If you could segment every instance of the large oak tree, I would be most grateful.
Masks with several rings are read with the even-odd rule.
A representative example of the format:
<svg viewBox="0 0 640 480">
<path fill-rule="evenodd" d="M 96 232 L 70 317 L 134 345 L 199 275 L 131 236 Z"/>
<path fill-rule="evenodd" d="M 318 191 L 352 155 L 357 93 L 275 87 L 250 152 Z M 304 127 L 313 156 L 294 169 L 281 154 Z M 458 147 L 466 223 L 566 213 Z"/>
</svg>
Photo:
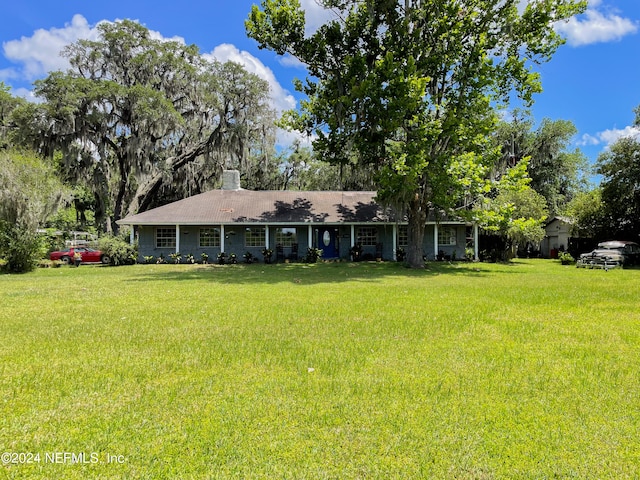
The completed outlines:
<svg viewBox="0 0 640 480">
<path fill-rule="evenodd" d="M 409 227 L 408 263 L 414 267 L 422 267 L 424 229 L 429 212 L 439 213 L 460 205 L 462 195 L 469 195 L 473 181 L 461 177 L 460 173 L 470 169 L 473 177 L 483 170 L 489 157 L 487 138 L 496 123 L 495 106 L 515 92 L 527 104 L 541 88 L 535 65 L 549 59 L 563 41 L 554 30 L 554 23 L 567 19 L 586 8 L 586 2 L 566 0 L 534 0 L 523 6 L 521 0 L 318 0 L 326 7 L 334 10 L 336 17 L 309 36 L 305 36 L 305 15 L 298 0 L 263 0 L 261 6 L 254 6 L 246 23 L 249 36 L 257 40 L 260 47 L 296 57 L 307 66 L 309 77 L 296 87 L 308 96 L 299 112 L 289 115 L 290 126 L 315 134 L 314 148 L 327 160 L 334 163 L 346 163 L 357 157 L 358 162 L 375 165 L 377 172 L 378 199 L 401 208 L 407 213 Z"/>
<path fill-rule="evenodd" d="M 274 112 L 269 105 L 269 85 L 237 64 L 208 61 L 199 52 L 196 46 L 156 39 L 143 25 L 127 20 L 114 23 L 101 23 L 98 40 L 81 40 L 67 47 L 64 53 L 72 66 L 68 71 L 51 73 L 48 77 L 36 83 L 35 92 L 45 103 L 28 105 L 13 114 L 21 133 L 42 152 L 49 154 L 57 150 L 63 151 L 63 171 L 71 180 L 84 182 L 93 189 L 96 199 L 96 220 L 104 220 L 107 230 L 120 218 L 153 207 L 160 196 L 171 198 L 197 193 L 212 186 L 223 167 L 237 167 L 273 148 L 274 136 Z"/>
</svg>

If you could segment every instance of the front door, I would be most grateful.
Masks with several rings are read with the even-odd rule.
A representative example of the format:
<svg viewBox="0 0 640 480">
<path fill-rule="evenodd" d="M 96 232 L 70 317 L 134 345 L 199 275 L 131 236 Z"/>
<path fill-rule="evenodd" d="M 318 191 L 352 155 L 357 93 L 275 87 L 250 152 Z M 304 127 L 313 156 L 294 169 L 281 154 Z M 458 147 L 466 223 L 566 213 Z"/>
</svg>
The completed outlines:
<svg viewBox="0 0 640 480">
<path fill-rule="evenodd" d="M 338 252 L 337 233 L 337 229 L 329 227 L 323 227 L 318 229 L 318 234 L 317 243 L 318 247 L 323 253 L 321 258 L 326 259 L 336 258 L 339 256 Z"/>
</svg>

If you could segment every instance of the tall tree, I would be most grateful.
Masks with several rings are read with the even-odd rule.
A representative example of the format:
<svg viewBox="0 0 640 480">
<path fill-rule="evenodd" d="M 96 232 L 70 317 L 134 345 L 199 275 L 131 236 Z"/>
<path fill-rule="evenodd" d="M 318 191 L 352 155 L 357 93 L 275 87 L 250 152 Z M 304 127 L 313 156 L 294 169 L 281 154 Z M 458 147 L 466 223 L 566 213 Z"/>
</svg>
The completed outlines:
<svg viewBox="0 0 640 480">
<path fill-rule="evenodd" d="M 605 217 L 605 211 L 602 199 L 602 192 L 599 187 L 591 190 L 578 193 L 567 205 L 562 213 L 572 219 L 571 235 L 575 237 L 580 237 L 586 239 L 607 239 L 603 237 L 604 232 L 603 229 Z"/>
<path fill-rule="evenodd" d="M 69 72 L 53 72 L 46 79 L 36 82 L 35 93 L 46 102 L 40 105 L 31 105 L 14 115 L 28 138 L 46 154 L 60 148 L 64 155 L 64 172 L 92 187 L 96 197 L 97 219 L 112 220 L 149 208 L 159 197 L 199 192 L 212 184 L 224 166 L 242 165 L 263 148 L 272 148 L 274 117 L 270 106 L 266 82 L 247 72 L 238 64 L 206 61 L 195 46 L 155 39 L 146 28 L 133 21 L 99 24 L 99 40 L 81 40 L 67 47 L 64 53 L 72 64 Z"/>
<path fill-rule="evenodd" d="M 603 230 L 611 237 L 619 236 L 623 239 L 638 240 L 640 236 L 640 141 L 631 137 L 623 137 L 611 145 L 610 149 L 599 156 L 597 167 L 597 173 L 603 176 L 601 183 L 601 194 L 603 210 Z"/>
<path fill-rule="evenodd" d="M 408 263 L 414 267 L 422 267 L 422 245 L 428 213 L 450 210 L 461 202 L 452 192 L 460 189 L 460 178 L 451 173 L 461 171 L 456 164 L 481 164 L 487 149 L 486 138 L 495 125 L 494 101 L 507 99 L 510 92 L 515 92 L 526 102 L 531 102 L 533 94 L 541 90 L 538 75 L 532 70 L 535 64 L 549 59 L 563 41 L 553 30 L 554 25 L 586 8 L 586 1 L 542 0 L 528 3 L 521 13 L 519 0 L 319 0 L 323 5 L 334 10 L 337 19 L 322 26 L 309 37 L 305 37 L 305 17 L 298 0 L 263 0 L 261 6 L 254 6 L 246 23 L 249 36 L 257 40 L 260 47 L 292 55 L 307 65 L 309 76 L 305 83 L 297 82 L 297 88 L 308 96 L 300 113 L 289 115 L 291 126 L 315 133 L 314 147 L 328 162 L 343 163 L 357 156 L 358 162 L 375 164 L 377 171 L 378 200 L 403 208 L 407 213 L 409 228 Z"/>
<path fill-rule="evenodd" d="M 496 141 L 501 145 L 502 155 L 494 169 L 494 174 L 498 175 L 524 157 L 529 157 L 528 173 L 531 179 L 530 187 L 543 196 L 552 215 L 558 214 L 563 208 L 584 186 L 583 174 L 587 168 L 586 158 L 579 149 L 568 150 L 572 138 L 578 131 L 572 122 L 564 120 L 552 120 L 545 118 L 534 131 L 534 120 L 522 111 L 515 111 L 512 121 L 499 123 L 495 135 Z"/>
<path fill-rule="evenodd" d="M 0 82 L 0 148 L 8 148 L 13 144 L 11 137 L 12 125 L 11 114 L 17 107 L 24 103 L 23 99 L 11 95 L 10 91 L 10 87 L 6 86 L 3 82 Z"/>
<path fill-rule="evenodd" d="M 367 168 L 354 162 L 332 165 L 319 159 L 317 153 L 307 147 L 303 147 L 295 142 L 288 155 L 283 158 L 282 169 L 285 179 L 284 188 L 294 190 L 342 190 L 353 191 L 374 189 L 373 180 L 373 172 L 371 168 Z"/>
<path fill-rule="evenodd" d="M 503 253 L 508 256 L 513 256 L 521 245 L 528 243 L 539 244 L 545 235 L 544 223 L 548 216 L 548 209 L 544 197 L 530 187 L 531 179 L 528 175 L 527 170 L 528 160 L 524 158 L 506 170 L 498 182 L 491 182 L 486 184 L 489 190 L 483 195 L 479 195 L 477 200 L 478 206 L 474 214 L 481 222 L 485 231 L 503 238 L 506 242 L 498 242 L 504 245 L 506 249 Z"/>
</svg>

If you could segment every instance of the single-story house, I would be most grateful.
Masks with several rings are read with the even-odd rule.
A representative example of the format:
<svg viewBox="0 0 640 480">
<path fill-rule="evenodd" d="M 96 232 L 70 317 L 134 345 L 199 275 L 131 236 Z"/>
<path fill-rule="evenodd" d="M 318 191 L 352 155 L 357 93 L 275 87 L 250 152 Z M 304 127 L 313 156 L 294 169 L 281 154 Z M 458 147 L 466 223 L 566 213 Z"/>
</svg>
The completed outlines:
<svg viewBox="0 0 640 480">
<path fill-rule="evenodd" d="M 168 257 L 172 253 L 192 254 L 198 260 L 203 252 L 213 259 L 220 253 L 235 253 L 240 260 L 246 251 L 261 260 L 264 248 L 273 250 L 273 260 L 286 258 L 301 259 L 309 247 L 321 249 L 323 259 L 349 259 L 351 248 L 359 243 L 362 247 L 362 258 L 396 259 L 397 249 L 407 246 L 407 224 L 405 219 L 398 218 L 391 209 L 385 208 L 375 202 L 375 191 L 253 191 L 240 188 L 239 171 L 224 171 L 222 188 L 206 192 L 122 219 L 117 224 L 131 226 L 131 242 L 137 238 L 140 256 Z M 426 226 L 423 250 L 426 258 L 433 259 L 441 254 L 463 258 L 467 246 L 474 247 L 477 259 L 477 226 L 463 221 L 441 221 L 429 220 Z"/>
<path fill-rule="evenodd" d="M 541 244 L 541 252 L 543 256 L 551 258 L 557 258 L 558 252 L 568 250 L 570 242 L 572 221 L 570 218 L 561 216 L 555 216 L 549 220 L 545 226 L 546 235 Z"/>
</svg>

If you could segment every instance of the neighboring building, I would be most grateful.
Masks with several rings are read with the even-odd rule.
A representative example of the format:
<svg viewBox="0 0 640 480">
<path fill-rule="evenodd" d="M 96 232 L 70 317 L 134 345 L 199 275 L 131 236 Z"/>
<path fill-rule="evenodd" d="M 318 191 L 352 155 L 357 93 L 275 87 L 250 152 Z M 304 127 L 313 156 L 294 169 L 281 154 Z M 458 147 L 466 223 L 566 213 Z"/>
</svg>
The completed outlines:
<svg viewBox="0 0 640 480">
<path fill-rule="evenodd" d="M 357 244 L 362 245 L 362 258 L 396 259 L 396 249 L 407 246 L 407 225 L 405 219 L 398 219 L 390 209 L 386 209 L 375 202 L 375 192 L 317 191 L 253 191 L 241 189 L 238 171 L 224 171 L 222 189 L 210 191 L 122 219 L 118 224 L 132 226 L 131 237 L 133 242 L 137 234 L 140 256 L 166 256 L 174 252 L 191 253 L 197 258 L 204 252 L 214 260 L 219 252 L 234 253 L 240 258 L 248 251 L 260 260 L 263 248 L 274 250 L 273 258 L 303 258 L 309 246 L 322 249 L 324 259 L 350 258 L 350 249 Z M 426 226 L 423 252 L 428 259 L 435 259 L 439 253 L 449 257 L 464 258 L 466 245 L 477 246 L 477 227 L 460 221 L 429 221 Z"/>
<path fill-rule="evenodd" d="M 545 227 L 546 235 L 541 244 L 541 252 L 543 256 L 551 258 L 557 258 L 559 252 L 564 251 L 569 249 L 571 236 L 570 232 L 572 224 L 571 219 L 567 217 L 555 216 L 548 221 Z"/>
</svg>

